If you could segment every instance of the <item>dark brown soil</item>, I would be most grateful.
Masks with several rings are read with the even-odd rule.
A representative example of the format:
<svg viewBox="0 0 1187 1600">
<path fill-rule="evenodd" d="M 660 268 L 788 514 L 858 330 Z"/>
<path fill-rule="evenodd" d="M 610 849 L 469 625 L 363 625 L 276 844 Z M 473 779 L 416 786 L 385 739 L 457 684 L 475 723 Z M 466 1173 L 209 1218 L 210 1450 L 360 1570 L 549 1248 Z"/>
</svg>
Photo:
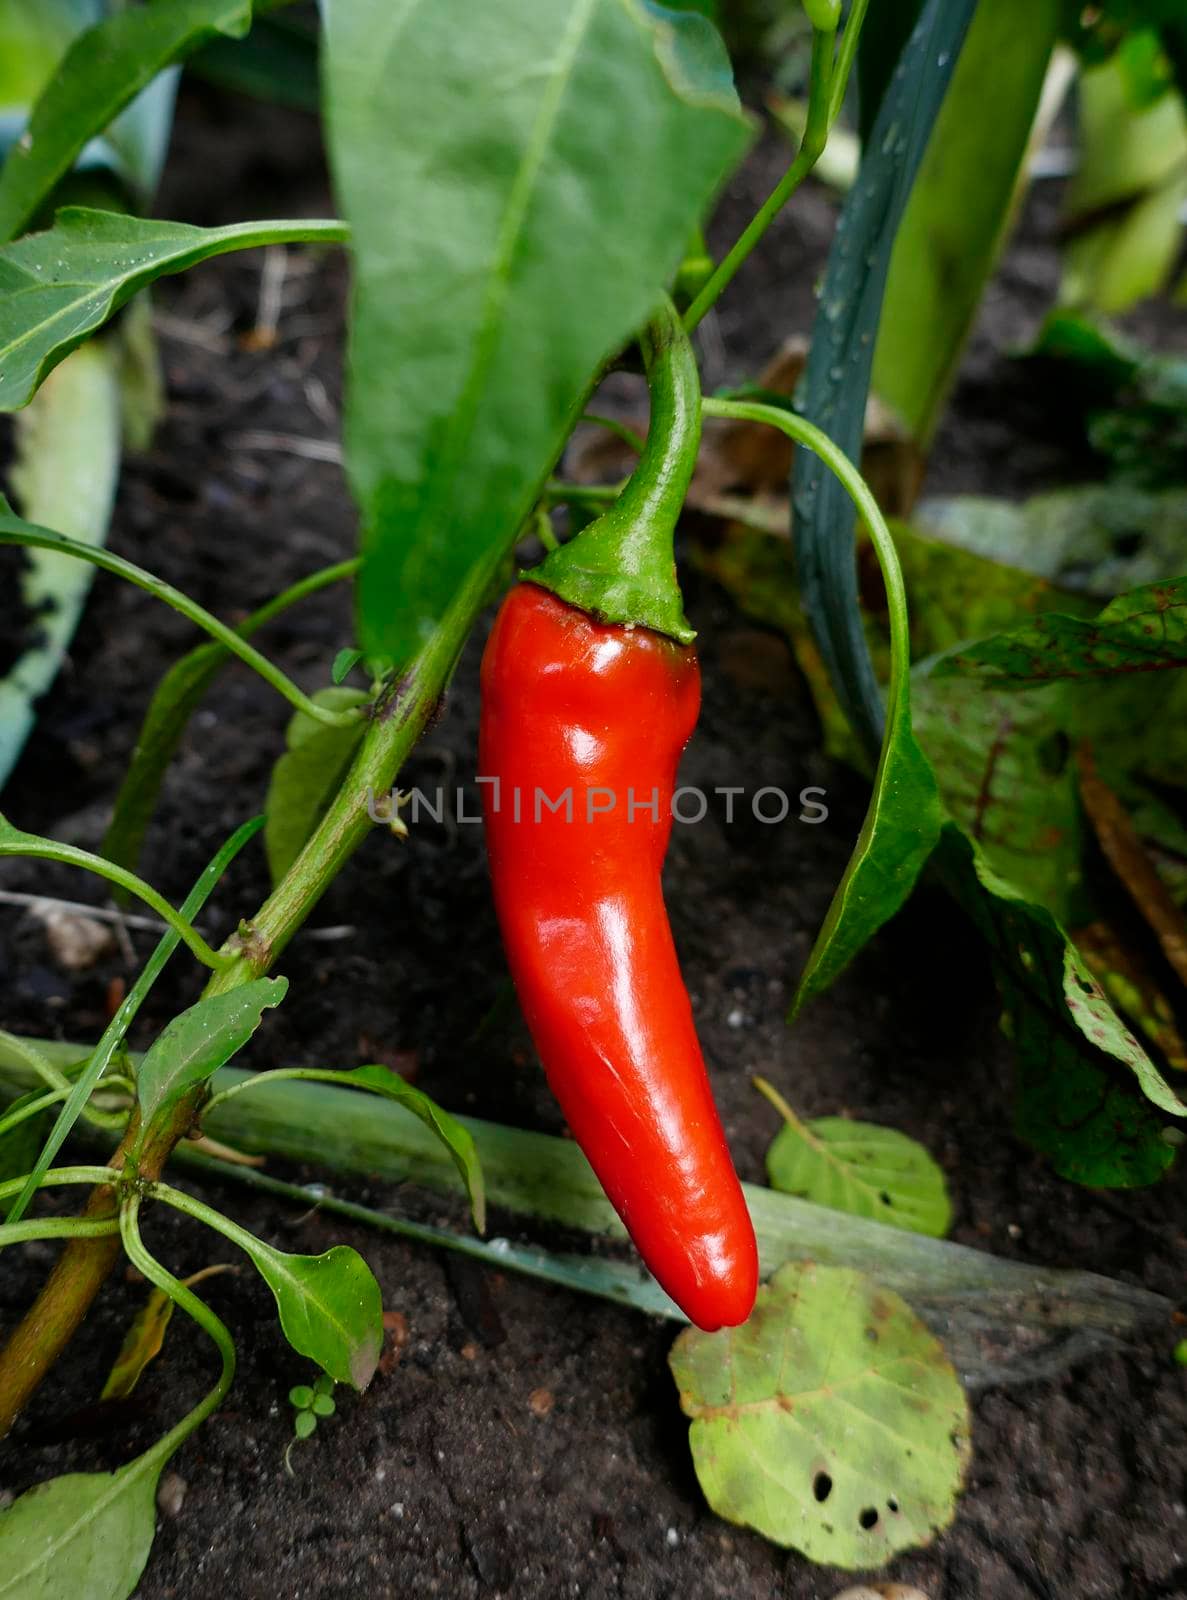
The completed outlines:
<svg viewBox="0 0 1187 1600">
<path fill-rule="evenodd" d="M 345 1239 L 365 1254 L 411 1337 L 401 1361 L 362 1398 L 348 1397 L 285 1474 L 289 1388 L 309 1375 L 280 1335 L 266 1290 L 246 1274 L 212 1280 L 208 1298 L 237 1334 L 242 1365 L 229 1403 L 174 1459 L 185 1499 L 162 1517 L 140 1600 L 357 1600 L 358 1596 L 620 1600 L 826 1600 L 847 1582 L 712 1516 L 698 1492 L 666 1357 L 671 1326 L 243 1195 L 193 1184 L 270 1241 L 308 1252 Z M 711 821 L 676 831 L 668 875 L 673 922 L 731 1142 L 743 1175 L 759 1181 L 774 1118 L 748 1081 L 761 1070 L 807 1115 L 843 1110 L 903 1129 L 935 1151 L 951 1178 L 958 1240 L 1036 1263 L 1093 1267 L 1178 1298 L 1185 1255 L 1181 1176 L 1154 1191 L 1099 1197 L 1061 1185 L 1011 1134 L 1009 1065 L 982 950 L 948 902 L 927 889 L 790 1033 L 782 1021 L 791 986 L 843 868 L 863 811 L 862 783 L 822 758 L 813 707 L 782 640 L 745 620 L 720 592 L 689 575 L 689 606 L 703 645 L 707 702 L 686 770 L 689 783 L 826 787 L 831 816 L 823 827 Z M 354 517 L 337 467 L 293 453 L 292 440 L 336 438 L 345 273 L 340 258 L 292 252 L 278 348 L 254 353 L 240 342 L 256 319 L 261 257 L 229 257 L 159 290 L 169 410 L 152 451 L 127 463 L 111 543 L 230 617 L 351 548 Z M 955 1525 L 931 1550 L 901 1558 L 890 1575 L 939 1600 L 1153 1600 L 1187 1595 L 1187 1395 L 1169 1324 L 1137 1348 L 1051 1382 L 978 1398 L 971 1479 Z M 394 1051 L 413 1052 L 420 1084 L 450 1108 L 556 1131 L 559 1122 L 532 1064 L 516 1065 L 514 1028 L 477 1028 L 508 991 L 477 829 L 425 827 L 405 846 L 377 836 L 344 873 L 281 964 L 292 990 L 252 1049 L 256 1063 L 352 1064 Z M 99 576 L 65 671 L 3 800 L 17 824 L 95 846 L 155 679 L 194 636 L 180 619 L 139 592 Z M 1051 198 L 1038 195 L 990 299 L 932 467 L 937 488 L 1021 493 L 1072 478 L 1083 466 L 1004 354 L 1031 334 L 1055 279 Z M 203 1340 L 178 1317 L 123 1426 L 95 1435 L 86 1416 L 141 1290 L 119 1279 L 104 1294 L 62 1373 L 38 1398 L 0 1456 L 0 1484 L 12 1492 L 61 1471 L 123 1461 L 181 1413 L 211 1379 Z M 225 675 L 188 731 L 151 835 L 146 874 L 179 898 L 220 840 L 260 806 L 286 717 L 271 692 L 244 670 Z M 303 118 L 192 92 L 185 95 L 162 213 L 200 222 L 329 210 L 314 126 Z M 807 331 L 834 201 L 813 189 L 798 200 L 720 311 L 709 381 L 754 371 L 788 332 Z M 133 971 L 118 954 L 77 979 L 56 969 L 37 923 L 8 907 L 0 917 L 5 1027 L 93 1039 L 105 1021 L 109 982 Z M 310 690 L 325 683 L 334 652 L 351 640 L 346 593 L 307 604 L 268 630 L 266 648 Z M 413 781 L 473 773 L 478 637 L 466 653 L 443 719 L 411 763 Z M 208 916 L 219 937 L 267 892 L 260 851 L 237 862 Z M 179 1274 L 224 1255 L 195 1225 L 153 1215 L 151 1242 Z M 725 238 L 770 184 L 781 152 L 764 145 L 732 188 L 719 232 Z M 138 1023 L 138 1043 L 199 991 L 194 966 L 176 959 Z M 34 1245 L 0 1277 L 0 1324 L 19 1316 L 52 1254 Z M 6 863 L 2 885 L 94 899 L 95 887 L 75 874 Z M 416 1201 L 358 1183 L 357 1197 L 402 1208 Z"/>
</svg>

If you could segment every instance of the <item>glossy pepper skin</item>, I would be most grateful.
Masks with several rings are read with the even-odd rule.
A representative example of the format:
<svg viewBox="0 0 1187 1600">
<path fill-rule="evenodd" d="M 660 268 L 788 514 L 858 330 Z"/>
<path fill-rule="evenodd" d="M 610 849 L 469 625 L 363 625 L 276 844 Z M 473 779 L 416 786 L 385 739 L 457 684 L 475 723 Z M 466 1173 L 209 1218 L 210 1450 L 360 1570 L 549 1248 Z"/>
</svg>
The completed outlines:
<svg viewBox="0 0 1187 1600">
<path fill-rule="evenodd" d="M 752 1225 L 715 1108 L 664 906 L 660 876 L 671 827 L 670 805 L 679 757 L 693 730 L 701 701 L 695 651 L 649 629 L 603 624 L 529 581 L 512 589 L 497 617 L 482 664 L 480 763 L 483 793 L 487 842 L 496 906 L 513 979 L 548 1081 L 577 1139 L 650 1270 L 692 1321 L 706 1330 L 742 1323 L 754 1307 L 758 1255 Z M 572 791 L 572 821 L 561 798 Z M 539 788 L 558 809 L 535 799 Z"/>
</svg>

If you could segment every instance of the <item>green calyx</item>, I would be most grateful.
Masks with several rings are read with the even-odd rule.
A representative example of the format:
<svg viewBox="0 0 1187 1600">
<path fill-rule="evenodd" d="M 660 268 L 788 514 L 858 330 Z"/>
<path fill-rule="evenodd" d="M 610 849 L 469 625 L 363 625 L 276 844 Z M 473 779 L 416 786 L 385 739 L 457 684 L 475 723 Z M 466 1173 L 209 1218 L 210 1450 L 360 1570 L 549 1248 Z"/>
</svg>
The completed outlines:
<svg viewBox="0 0 1187 1600">
<path fill-rule="evenodd" d="M 635 471 L 613 507 L 523 577 L 604 622 L 648 627 L 686 645 L 696 637 L 685 616 L 673 555 L 673 534 L 696 463 L 701 431 L 701 392 L 699 376 L 689 339 L 670 300 L 666 302 L 647 327 L 642 340 L 651 398 L 651 420 L 645 448 Z"/>
</svg>

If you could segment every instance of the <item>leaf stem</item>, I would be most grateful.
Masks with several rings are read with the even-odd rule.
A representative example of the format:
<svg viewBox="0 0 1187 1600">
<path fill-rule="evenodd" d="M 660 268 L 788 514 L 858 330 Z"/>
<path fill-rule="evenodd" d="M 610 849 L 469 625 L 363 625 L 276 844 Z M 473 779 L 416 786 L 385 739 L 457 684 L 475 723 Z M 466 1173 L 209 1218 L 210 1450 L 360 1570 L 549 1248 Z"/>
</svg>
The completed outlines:
<svg viewBox="0 0 1187 1600">
<path fill-rule="evenodd" d="M 586 411 L 580 419 L 581 422 L 599 426 L 611 432 L 622 442 L 641 455 L 645 448 L 645 438 L 628 425 L 618 419 L 601 414 Z"/>
<path fill-rule="evenodd" d="M 229 1087 L 214 1094 L 203 1105 L 203 1116 L 209 1115 L 212 1111 L 246 1091 L 287 1080 L 317 1081 L 340 1085 L 342 1081 L 342 1072 L 328 1068 L 281 1068 L 261 1072 L 250 1075 Z"/>
<path fill-rule="evenodd" d="M 713 306 L 784 206 L 813 168 L 826 147 L 831 120 L 831 98 L 833 90 L 833 59 L 835 30 L 815 30 L 813 35 L 808 116 L 800 146 L 788 170 L 730 250 L 718 265 L 685 313 L 684 326 L 690 333 Z"/>
<path fill-rule="evenodd" d="M 829 106 L 828 125 L 830 130 L 835 123 L 842 107 L 851 71 L 856 55 L 862 27 L 868 6 L 868 0 L 852 0 L 832 76 L 832 88 Z"/>
<path fill-rule="evenodd" d="M 705 399 L 704 415 L 769 424 L 817 455 L 839 479 L 866 524 L 881 567 L 887 599 L 891 662 L 888 696 L 892 700 L 896 697 L 909 670 L 910 646 L 906 591 L 896 548 L 881 509 L 856 466 L 824 432 L 804 418 L 781 408 L 755 402 Z"/>
<path fill-rule="evenodd" d="M 140 1193 L 130 1191 L 120 1206 L 119 1227 L 124 1249 L 132 1265 L 147 1279 L 202 1327 L 218 1349 L 222 1364 L 220 1375 L 213 1388 L 194 1408 L 145 1454 L 144 1460 L 166 1460 L 180 1445 L 221 1403 L 230 1387 L 236 1368 L 235 1347 L 229 1331 L 219 1317 L 182 1282 L 169 1273 L 149 1252 L 143 1243 L 139 1230 Z"/>
<path fill-rule="evenodd" d="M 812 1143 L 817 1143 L 808 1132 L 800 1118 L 787 1101 L 771 1083 L 760 1075 L 754 1075 L 751 1080 L 753 1087 L 768 1101 L 784 1120 L 790 1126 L 801 1136 Z"/>
<path fill-rule="evenodd" d="M 568 603 L 603 621 L 648 627 L 687 645 L 695 636 L 685 616 L 673 558 L 674 531 L 696 464 L 701 432 L 701 384 L 692 347 L 671 300 L 665 299 L 641 336 L 651 400 L 651 420 L 645 447 L 634 471 L 612 507 L 569 542 L 524 575 L 527 580 L 552 591 Z"/>
<path fill-rule="evenodd" d="M 119 1233 L 119 1226 L 117 1218 L 89 1218 L 80 1216 L 61 1218 L 36 1218 L 9 1224 L 0 1224 L 0 1250 L 10 1245 L 25 1242 L 66 1238 L 95 1238 Z"/>
<path fill-rule="evenodd" d="M 38 1187 L 52 1187 L 76 1184 L 93 1184 L 100 1183 L 110 1186 L 117 1181 L 118 1175 L 109 1167 L 89 1165 L 79 1165 L 60 1168 L 51 1168 L 39 1176 Z M 20 1192 L 29 1175 L 23 1175 L 0 1183 L 0 1202 Z M 7 1226 L 16 1225 L 10 1221 Z"/>
<path fill-rule="evenodd" d="M 223 645 L 260 676 L 295 708 L 317 721 L 334 727 L 359 721 L 358 710 L 333 712 L 311 700 L 286 674 L 246 641 L 236 629 L 224 623 L 177 588 L 106 548 L 88 545 L 10 515 L 0 515 L 0 543 L 39 548 L 75 556 L 123 579 L 168 604 Z"/>
</svg>

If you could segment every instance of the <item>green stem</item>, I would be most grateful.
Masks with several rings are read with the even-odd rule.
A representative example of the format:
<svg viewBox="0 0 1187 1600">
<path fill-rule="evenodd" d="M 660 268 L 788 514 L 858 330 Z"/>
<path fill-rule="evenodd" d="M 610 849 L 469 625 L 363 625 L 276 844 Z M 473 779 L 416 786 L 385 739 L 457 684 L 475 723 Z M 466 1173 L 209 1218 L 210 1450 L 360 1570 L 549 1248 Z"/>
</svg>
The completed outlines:
<svg viewBox="0 0 1187 1600">
<path fill-rule="evenodd" d="M 249 1257 L 259 1253 L 261 1242 L 248 1230 L 240 1226 L 224 1213 L 207 1205 L 195 1197 L 166 1183 L 159 1182 L 150 1186 L 146 1191 L 149 1197 L 163 1202 L 209 1227 L 242 1249 Z"/>
<path fill-rule="evenodd" d="M 119 1227 L 125 1251 L 132 1265 L 149 1281 L 203 1328 L 218 1349 L 222 1364 L 220 1375 L 211 1392 L 140 1459 L 146 1463 L 166 1460 L 194 1430 L 221 1404 L 233 1380 L 236 1364 L 235 1348 L 229 1331 L 216 1314 L 183 1283 L 174 1277 L 148 1252 L 140 1236 L 138 1221 L 141 1196 L 131 1191 L 120 1206 Z"/>
<path fill-rule="evenodd" d="M 638 454 L 642 454 L 646 447 L 645 439 L 632 428 L 618 419 L 597 413 L 585 412 L 580 419 L 582 422 L 596 425 L 608 430 Z"/>
<path fill-rule="evenodd" d="M 25 1039 L 0 1029 L 0 1044 L 7 1048 L 23 1059 L 44 1082 L 51 1087 L 68 1092 L 70 1085 L 69 1079 L 59 1068 L 47 1059 L 43 1053 Z"/>
<path fill-rule="evenodd" d="M 59 1089 L 54 1089 L 47 1091 L 36 1099 L 0 1118 L 0 1136 L 6 1134 L 26 1121 L 62 1100 L 69 1092 L 69 1085 Z"/>
<path fill-rule="evenodd" d="M 691 332 L 713 306 L 784 206 L 815 165 L 827 143 L 830 124 L 835 32 L 828 30 L 816 30 L 813 35 L 808 116 L 800 147 L 789 169 L 693 301 L 684 316 L 684 327 Z"/>
<path fill-rule="evenodd" d="M 585 505 L 611 505 L 617 501 L 624 489 L 625 483 L 614 485 L 583 485 L 567 483 L 560 480 L 549 480 L 544 487 L 543 498 L 547 503 Z"/>
<path fill-rule="evenodd" d="M 705 399 L 704 414 L 728 419 L 765 423 L 785 433 L 794 442 L 812 451 L 837 476 L 866 524 L 882 570 L 887 599 L 891 660 L 888 694 L 893 701 L 909 668 L 910 648 L 907 600 L 898 554 L 880 507 L 854 464 L 835 443 L 815 425 L 786 410 L 762 403 Z"/>
<path fill-rule="evenodd" d="M 817 1143 L 808 1132 L 801 1120 L 787 1101 L 769 1081 L 756 1074 L 751 1080 L 754 1088 L 766 1099 L 792 1129 L 807 1141 L 813 1144 Z"/>
<path fill-rule="evenodd" d="M 832 76 L 832 90 L 829 107 L 828 124 L 830 130 L 835 123 L 842 107 L 853 65 L 855 60 L 861 32 L 868 6 L 868 0 L 852 0 Z"/>
<path fill-rule="evenodd" d="M 358 721 L 359 711 L 333 712 L 311 700 L 287 675 L 247 642 L 235 628 L 227 625 L 181 591 L 137 565 L 102 547 L 91 546 L 10 515 L 0 515 L 0 543 L 40 548 L 77 557 L 122 578 L 173 607 L 244 662 L 298 710 L 317 721 L 335 727 Z"/>
<path fill-rule="evenodd" d="M 635 470 L 612 508 L 524 577 L 603 621 L 645 626 L 688 645 L 695 636 L 684 614 L 673 558 L 673 535 L 696 464 L 701 424 L 701 385 L 691 345 L 672 302 L 667 299 L 646 329 L 642 340 L 651 398 L 651 419 L 646 443 Z"/>
<path fill-rule="evenodd" d="M 19 1220 L 50 1165 L 113 1058 L 145 998 L 180 941 L 181 934 L 172 927 L 159 942 L 133 986 L 111 1020 L 83 1070 L 69 1087 L 69 1094 L 43 1146 L 35 1166 L 10 1214 L 11 1221 Z M 257 818 L 241 826 L 212 858 L 182 905 L 180 918 L 186 926 L 195 918 L 232 860 L 261 827 L 264 819 Z"/>
<path fill-rule="evenodd" d="M 217 1107 L 249 1090 L 270 1085 L 280 1081 L 303 1080 L 342 1084 L 342 1073 L 333 1069 L 305 1068 L 281 1068 L 252 1074 L 227 1088 L 214 1094 L 203 1105 L 203 1117 L 207 1116 Z"/>
<path fill-rule="evenodd" d="M 52 1168 L 40 1175 L 38 1187 L 50 1187 L 75 1184 L 103 1184 L 109 1187 L 117 1177 L 109 1167 L 80 1165 L 60 1168 Z M 0 1201 L 20 1193 L 27 1180 L 28 1174 L 0 1183 Z M 11 1221 L 8 1226 L 15 1225 Z"/>
<path fill-rule="evenodd" d="M 0 1250 L 10 1245 L 25 1242 L 66 1238 L 74 1239 L 102 1237 L 118 1233 L 119 1226 L 117 1218 L 68 1217 L 64 1218 L 41 1218 L 0 1225 Z"/>
<path fill-rule="evenodd" d="M 61 842 L 42 838 L 5 825 L 0 817 L 0 856 L 30 857 L 49 860 L 83 869 L 125 889 L 149 906 L 187 946 L 196 959 L 216 972 L 227 965 L 231 957 L 215 951 L 165 898 L 135 874 L 95 854 Z"/>
</svg>

